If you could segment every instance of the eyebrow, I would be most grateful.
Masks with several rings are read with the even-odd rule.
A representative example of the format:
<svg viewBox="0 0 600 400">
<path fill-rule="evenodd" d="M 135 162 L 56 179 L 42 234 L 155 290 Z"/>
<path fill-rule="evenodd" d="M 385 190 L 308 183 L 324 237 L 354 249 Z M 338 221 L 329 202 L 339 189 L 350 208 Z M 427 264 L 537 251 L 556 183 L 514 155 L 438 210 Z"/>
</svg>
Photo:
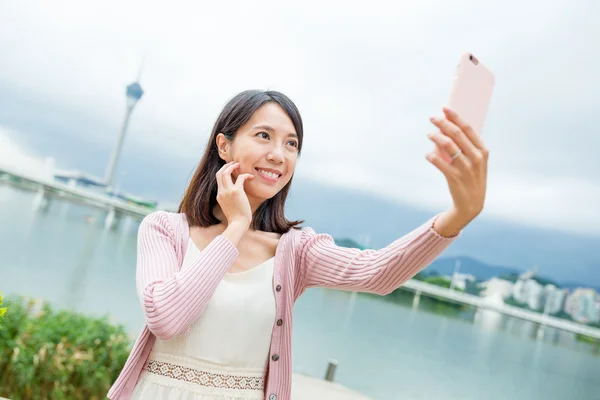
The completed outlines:
<svg viewBox="0 0 600 400">
<path fill-rule="evenodd" d="M 257 125 L 252 128 L 252 129 L 257 130 L 265 130 L 271 132 L 275 132 L 275 129 L 267 125 Z M 290 132 L 292 133 L 288 133 L 288 137 L 293 137 L 298 138 L 298 136 L 296 133 Z"/>
</svg>

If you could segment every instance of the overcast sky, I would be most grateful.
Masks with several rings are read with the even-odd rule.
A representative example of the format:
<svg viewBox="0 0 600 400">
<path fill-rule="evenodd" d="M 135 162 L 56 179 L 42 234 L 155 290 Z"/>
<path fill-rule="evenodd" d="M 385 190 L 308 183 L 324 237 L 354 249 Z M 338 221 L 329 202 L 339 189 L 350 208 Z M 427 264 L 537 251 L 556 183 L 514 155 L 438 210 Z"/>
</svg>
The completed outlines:
<svg viewBox="0 0 600 400">
<path fill-rule="evenodd" d="M 301 1 L 289 6 L 281 2 L 155 2 L 128 0 L 95 2 L 22 0 L 0 4 L 0 89 L 5 104 L 24 100 L 45 110 L 46 122 L 54 109 L 87 121 L 69 132 L 64 146 L 84 140 L 105 149 L 113 145 L 124 108 L 124 86 L 136 78 L 141 59 L 145 59 L 141 83 L 146 92 L 134 114 L 126 144 L 172 158 L 199 158 L 212 124 L 225 101 L 245 88 L 277 89 L 289 95 L 299 107 L 305 122 L 305 148 L 296 174 L 302 177 L 364 189 L 435 211 L 449 203 L 444 177 L 423 158 L 432 145 L 425 136 L 432 128 L 427 117 L 438 112 L 448 97 L 452 76 L 461 51 L 470 50 L 496 73 L 496 87 L 483 136 L 491 152 L 487 216 L 570 231 L 600 233 L 600 131 L 598 127 L 600 80 L 598 6 L 589 1 L 410 1 Z M 18 160 L 33 147 L 37 155 L 54 155 L 21 140 L 32 132 L 16 129 L 15 111 L 10 118 L 0 119 L 0 158 Z M 24 113 L 22 118 L 36 119 L 36 115 Z"/>
</svg>

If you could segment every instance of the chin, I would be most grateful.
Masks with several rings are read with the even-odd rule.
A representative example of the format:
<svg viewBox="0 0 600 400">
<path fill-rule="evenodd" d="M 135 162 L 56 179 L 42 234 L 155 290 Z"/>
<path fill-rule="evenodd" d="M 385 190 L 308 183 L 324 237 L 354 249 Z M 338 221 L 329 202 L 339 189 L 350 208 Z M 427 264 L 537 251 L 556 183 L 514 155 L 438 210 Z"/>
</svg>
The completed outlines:
<svg viewBox="0 0 600 400">
<path fill-rule="evenodd" d="M 279 191 L 276 192 L 272 191 L 267 191 L 269 192 L 262 190 L 264 191 L 252 191 L 254 192 L 247 191 L 248 198 L 252 198 L 262 202 L 266 201 L 276 196 Z"/>
<path fill-rule="evenodd" d="M 277 190 L 274 188 L 260 188 L 256 188 L 247 188 L 246 193 L 249 198 L 253 198 L 262 202 L 270 199 L 276 196 L 282 189 Z"/>
</svg>

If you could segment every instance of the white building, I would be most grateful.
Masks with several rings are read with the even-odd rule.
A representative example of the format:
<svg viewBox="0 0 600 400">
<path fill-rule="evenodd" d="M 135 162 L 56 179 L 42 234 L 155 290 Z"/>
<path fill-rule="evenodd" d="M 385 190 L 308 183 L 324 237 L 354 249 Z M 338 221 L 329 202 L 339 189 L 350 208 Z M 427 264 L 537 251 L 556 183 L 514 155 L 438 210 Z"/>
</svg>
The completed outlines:
<svg viewBox="0 0 600 400">
<path fill-rule="evenodd" d="M 564 289 L 560 289 L 550 284 L 545 286 L 542 295 L 544 307 L 544 312 L 551 314 L 555 314 L 563 310 L 564 304 L 569 290 Z"/>
<path fill-rule="evenodd" d="M 102 179 L 81 171 L 75 170 L 62 170 L 54 169 L 54 180 L 65 183 L 71 187 L 83 187 L 94 192 L 101 194 L 105 193 L 106 185 Z"/>
<path fill-rule="evenodd" d="M 520 303 L 525 303 L 526 301 L 526 294 L 524 288 L 524 283 L 526 282 L 520 279 L 515 282 L 513 286 L 513 288 L 512 295 L 515 300 Z"/>
<path fill-rule="evenodd" d="M 535 280 L 532 279 L 525 282 L 525 285 L 527 296 L 526 302 L 529 308 L 533 310 L 541 310 L 544 305 L 543 299 L 544 287 Z"/>
<path fill-rule="evenodd" d="M 530 309 L 539 310 L 543 307 L 543 286 L 533 279 L 526 277 L 528 279 L 523 279 L 523 274 L 518 281 L 514 285 L 512 294 L 514 299 L 521 304 L 526 304 Z"/>
<path fill-rule="evenodd" d="M 490 297 L 506 299 L 513 293 L 514 284 L 507 280 L 502 279 L 494 277 L 486 281 L 481 283 L 477 286 L 483 289 L 480 295 L 484 297 Z"/>
<path fill-rule="evenodd" d="M 581 323 L 598 322 L 600 319 L 600 313 L 597 306 L 597 294 L 594 289 L 584 288 L 577 288 L 571 294 L 567 296 L 565 304 L 565 312 L 571 316 L 576 321 Z"/>
<path fill-rule="evenodd" d="M 453 288 L 458 288 L 464 291 L 466 288 L 467 282 L 476 282 L 477 278 L 474 276 L 470 274 L 454 273 L 450 280 L 451 280 L 451 284 Z"/>
</svg>

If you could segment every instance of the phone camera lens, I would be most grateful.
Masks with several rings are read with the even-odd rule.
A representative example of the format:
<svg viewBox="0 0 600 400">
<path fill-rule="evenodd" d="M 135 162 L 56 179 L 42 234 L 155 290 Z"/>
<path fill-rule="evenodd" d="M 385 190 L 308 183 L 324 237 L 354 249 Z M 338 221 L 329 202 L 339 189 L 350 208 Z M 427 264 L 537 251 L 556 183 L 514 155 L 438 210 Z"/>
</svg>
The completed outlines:
<svg viewBox="0 0 600 400">
<path fill-rule="evenodd" d="M 473 61 L 473 64 L 478 65 L 478 61 L 477 58 L 472 55 L 470 55 L 469 58 L 472 63 Z"/>
</svg>

